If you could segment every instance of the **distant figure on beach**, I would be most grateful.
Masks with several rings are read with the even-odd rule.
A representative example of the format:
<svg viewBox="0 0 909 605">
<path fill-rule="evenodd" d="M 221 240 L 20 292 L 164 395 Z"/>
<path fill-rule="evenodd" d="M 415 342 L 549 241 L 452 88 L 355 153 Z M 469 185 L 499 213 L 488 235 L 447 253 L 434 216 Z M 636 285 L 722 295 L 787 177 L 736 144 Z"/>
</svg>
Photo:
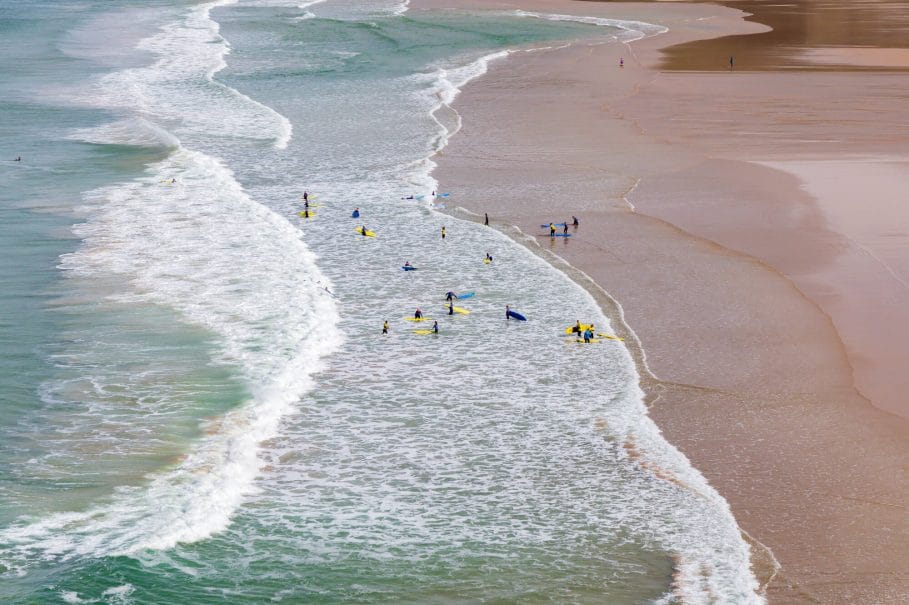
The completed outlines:
<svg viewBox="0 0 909 605">
<path fill-rule="evenodd" d="M 485 226 L 489 226 L 489 220 L 488 213 L 484 213 L 484 222 Z"/>
<path fill-rule="evenodd" d="M 624 66 L 624 62 L 623 58 L 620 58 L 619 65 L 620 68 L 623 68 Z"/>
<path fill-rule="evenodd" d="M 734 58 L 735 57 L 731 56 L 729 58 L 729 64 L 730 68 L 734 68 Z"/>
<path fill-rule="evenodd" d="M 579 221 L 577 217 L 576 216 L 572 216 L 572 223 L 574 227 L 578 227 L 579 225 Z"/>
<path fill-rule="evenodd" d="M 554 224 L 552 222 L 549 224 L 550 236 L 551 237 L 555 237 L 555 233 L 556 229 Z"/>
<path fill-rule="evenodd" d="M 415 311 L 414 316 L 415 319 L 421 319 L 423 316 L 422 312 L 418 307 Z"/>
<path fill-rule="evenodd" d="M 441 238 L 444 240 L 446 237 L 446 230 L 445 226 L 442 226 L 441 229 Z"/>
<path fill-rule="evenodd" d="M 445 297 L 447 301 L 451 302 L 454 298 L 455 299 L 459 297 L 452 291 L 448 291 L 450 292 L 447 292 Z"/>
<path fill-rule="evenodd" d="M 386 319 L 383 323 L 382 334 L 387 335 L 389 329 L 389 325 L 387 320 Z"/>
<path fill-rule="evenodd" d="M 434 323 L 432 329 L 433 333 L 438 334 L 439 330 L 437 321 L 434 321 Z"/>
</svg>

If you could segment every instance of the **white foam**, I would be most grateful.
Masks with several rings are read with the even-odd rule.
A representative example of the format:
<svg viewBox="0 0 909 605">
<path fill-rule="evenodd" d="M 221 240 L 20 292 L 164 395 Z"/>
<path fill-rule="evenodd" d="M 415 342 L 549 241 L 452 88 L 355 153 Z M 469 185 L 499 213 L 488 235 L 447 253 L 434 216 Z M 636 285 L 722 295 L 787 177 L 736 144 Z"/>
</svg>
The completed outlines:
<svg viewBox="0 0 909 605">
<path fill-rule="evenodd" d="M 93 191 L 84 209 L 90 220 L 73 228 L 84 241 L 79 250 L 62 258 L 61 267 L 72 277 L 126 284 L 129 289 L 109 295 L 113 302 L 157 304 L 175 308 L 187 321 L 204 327 L 220 338 L 222 362 L 238 368 L 247 381 L 253 400 L 222 417 L 215 432 L 201 440 L 175 469 L 150 477 L 147 487 L 121 488 L 110 503 L 82 513 L 56 514 L 35 523 L 18 525 L 3 532 L 2 538 L 20 553 L 67 559 L 77 555 L 133 554 L 147 548 L 158 549 L 202 539 L 224 529 L 244 498 L 253 491 L 253 483 L 261 467 L 260 444 L 277 433 L 281 420 L 292 411 L 302 395 L 313 386 L 312 375 L 323 367 L 321 359 L 340 344 L 334 300 L 321 289 L 328 283 L 315 265 L 315 257 L 301 240 L 300 232 L 284 219 L 249 198 L 223 164 L 208 156 L 182 148 L 148 170 L 150 175 L 136 182 Z M 176 186 L 160 182 L 163 175 L 177 177 Z"/>
<path fill-rule="evenodd" d="M 512 14 L 521 17 L 534 18 L 553 21 L 565 21 L 618 28 L 624 31 L 623 41 L 632 41 L 668 32 L 668 28 L 661 26 L 640 21 L 616 19 L 598 17 L 574 15 L 540 13 L 521 10 L 515 10 Z"/>
<path fill-rule="evenodd" d="M 220 27 L 210 16 L 212 9 L 234 3 L 238 0 L 218 0 L 193 7 L 155 34 L 140 41 L 136 48 L 150 52 L 158 58 L 151 66 L 120 70 L 101 77 L 94 88 L 80 99 L 85 103 L 139 115 L 144 120 L 160 125 L 180 137 L 196 132 L 228 137 L 273 140 L 275 148 L 284 149 L 292 137 L 292 127 L 289 121 L 274 110 L 215 80 L 214 75 L 226 66 L 225 57 L 230 51 L 229 43 L 219 34 Z"/>
<path fill-rule="evenodd" d="M 133 117 L 120 120 L 92 128 L 79 129 L 70 134 L 67 138 L 96 144 L 106 144 L 129 145 L 157 148 L 176 148 L 180 146 L 180 140 L 167 130 L 141 117 Z"/>
</svg>

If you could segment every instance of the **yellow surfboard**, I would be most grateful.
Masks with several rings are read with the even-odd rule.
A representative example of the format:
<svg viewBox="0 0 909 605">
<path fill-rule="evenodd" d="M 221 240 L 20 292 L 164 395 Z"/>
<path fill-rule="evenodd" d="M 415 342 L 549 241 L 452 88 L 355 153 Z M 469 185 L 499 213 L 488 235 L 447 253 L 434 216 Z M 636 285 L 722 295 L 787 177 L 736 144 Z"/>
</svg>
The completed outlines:
<svg viewBox="0 0 909 605">
<path fill-rule="evenodd" d="M 314 218 L 316 213 L 312 211 L 308 211 L 308 216 L 306 216 L 307 213 L 304 211 L 302 211 L 297 214 L 302 218 Z"/>
<path fill-rule="evenodd" d="M 573 325 L 565 329 L 565 334 L 571 334 L 577 332 L 577 326 Z M 582 332 L 593 327 L 593 324 L 581 324 L 580 331 Z"/>
<path fill-rule="evenodd" d="M 416 322 L 431 321 L 434 320 L 430 317 L 424 317 L 426 316 L 419 318 L 413 317 L 409 317 L 403 318 L 407 321 Z"/>
<path fill-rule="evenodd" d="M 612 340 L 622 341 L 626 340 L 624 338 L 615 336 L 616 335 L 610 335 L 602 333 L 597 333 L 596 336 L 599 337 Z"/>
<path fill-rule="evenodd" d="M 470 314 L 471 311 L 464 308 L 459 307 L 455 306 L 453 309 L 454 312 L 460 314 Z M 443 306 L 446 310 L 448 309 L 448 305 Z"/>
<path fill-rule="evenodd" d="M 435 332 L 433 330 L 427 329 L 417 329 L 419 330 L 414 330 L 412 331 L 414 334 L 423 335 L 433 334 Z"/>
<path fill-rule="evenodd" d="M 374 237 L 376 236 L 375 232 L 369 230 L 365 230 L 365 235 L 369 237 Z M 364 235 L 362 227 L 358 227 L 354 229 L 358 234 L 363 235 Z"/>
</svg>

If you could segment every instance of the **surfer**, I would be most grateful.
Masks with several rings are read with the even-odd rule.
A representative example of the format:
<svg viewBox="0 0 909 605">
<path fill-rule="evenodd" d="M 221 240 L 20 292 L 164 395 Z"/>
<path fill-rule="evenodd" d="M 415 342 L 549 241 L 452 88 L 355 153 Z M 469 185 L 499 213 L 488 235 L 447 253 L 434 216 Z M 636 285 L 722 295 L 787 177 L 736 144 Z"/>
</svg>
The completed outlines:
<svg viewBox="0 0 909 605">
<path fill-rule="evenodd" d="M 21 162 L 21 156 L 17 156 L 17 158 L 13 161 L 20 162 Z"/>
<path fill-rule="evenodd" d="M 308 207 L 304 209 L 303 214 L 303 218 L 310 218 L 310 214 L 308 208 Z"/>
<path fill-rule="evenodd" d="M 364 224 L 364 226 L 362 226 L 360 231 L 363 236 L 367 236 L 367 229 Z"/>
<path fill-rule="evenodd" d="M 511 318 L 511 313 L 510 306 L 508 305 L 506 305 L 506 320 L 510 320 Z"/>
<path fill-rule="evenodd" d="M 415 319 L 422 319 L 423 315 L 421 310 L 418 307 L 415 311 L 414 316 Z"/>
<path fill-rule="evenodd" d="M 452 291 L 450 291 L 446 293 L 445 297 L 448 302 L 450 302 L 454 299 L 458 298 L 458 296 Z"/>
<path fill-rule="evenodd" d="M 579 221 L 577 217 L 576 216 L 572 216 L 572 224 L 576 229 L 579 225 Z"/>
<path fill-rule="evenodd" d="M 386 319 L 383 323 L 382 334 L 387 335 L 389 329 L 389 325 L 387 320 Z"/>
<path fill-rule="evenodd" d="M 356 207 L 352 214 L 352 217 L 355 218 L 359 218 L 360 216 L 360 212 L 358 207 Z"/>
<path fill-rule="evenodd" d="M 484 213 L 484 222 L 485 226 L 489 226 L 489 220 L 488 213 Z"/>
<path fill-rule="evenodd" d="M 589 344 L 593 334 L 589 328 L 583 332 L 583 336 L 584 342 Z"/>
<path fill-rule="evenodd" d="M 554 224 L 551 222 L 549 223 L 550 237 L 555 237 L 555 233 L 556 229 Z"/>
<path fill-rule="evenodd" d="M 432 329 L 433 333 L 438 334 L 439 330 L 437 321 L 434 321 L 434 323 Z"/>
<path fill-rule="evenodd" d="M 563 226 L 563 234 L 566 235 L 568 234 L 568 222 L 566 221 Z"/>
<path fill-rule="evenodd" d="M 305 199 L 304 202 L 304 208 L 308 210 L 310 206 L 309 203 L 309 201 Z"/>
<path fill-rule="evenodd" d="M 453 302 L 449 301 L 448 313 L 449 315 L 453 315 L 454 313 L 454 309 Z"/>
<path fill-rule="evenodd" d="M 581 323 L 578 319 L 576 323 L 577 324 L 573 327 L 572 331 L 578 334 L 582 333 L 582 325 Z"/>
<path fill-rule="evenodd" d="M 485 260 L 490 263 L 493 261 L 493 257 L 487 251 L 486 255 Z"/>
<path fill-rule="evenodd" d="M 446 230 L 445 226 L 442 226 L 441 229 L 441 238 L 444 240 L 446 237 Z"/>
<path fill-rule="evenodd" d="M 411 263 L 409 261 L 405 261 L 404 266 L 405 268 L 409 268 L 412 267 Z"/>
<path fill-rule="evenodd" d="M 308 191 L 304 191 L 303 198 L 304 202 L 308 202 Z"/>
</svg>

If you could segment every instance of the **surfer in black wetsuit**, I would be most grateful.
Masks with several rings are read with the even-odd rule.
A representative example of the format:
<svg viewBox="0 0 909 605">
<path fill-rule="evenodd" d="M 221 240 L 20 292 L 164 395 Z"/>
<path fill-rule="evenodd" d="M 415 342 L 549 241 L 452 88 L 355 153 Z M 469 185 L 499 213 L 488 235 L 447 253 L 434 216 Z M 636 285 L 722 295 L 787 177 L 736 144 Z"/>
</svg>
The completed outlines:
<svg viewBox="0 0 909 605">
<path fill-rule="evenodd" d="M 488 213 L 484 213 L 484 222 L 485 226 L 489 226 L 489 220 Z"/>
<path fill-rule="evenodd" d="M 563 234 L 567 235 L 568 233 L 568 223 L 567 220 L 564 224 L 563 229 Z"/>
<path fill-rule="evenodd" d="M 493 258 L 487 251 L 485 260 L 490 263 L 493 261 Z"/>
<path fill-rule="evenodd" d="M 367 229 L 364 224 L 364 226 L 361 227 L 361 233 L 363 236 L 367 236 Z"/>
<path fill-rule="evenodd" d="M 414 316 L 415 319 L 422 319 L 423 315 L 421 310 L 418 307 L 415 311 Z"/>
<path fill-rule="evenodd" d="M 436 321 L 434 321 L 433 327 L 432 329 L 433 333 L 438 334 L 439 331 L 438 326 L 438 322 Z"/>
<path fill-rule="evenodd" d="M 304 202 L 308 202 L 308 191 L 304 191 L 303 198 Z"/>
<path fill-rule="evenodd" d="M 446 300 L 450 302 L 454 299 L 459 297 L 452 291 L 448 291 L 445 296 Z"/>
<path fill-rule="evenodd" d="M 576 216 L 572 216 L 572 220 L 573 220 L 572 224 L 575 228 L 579 226 L 579 221 L 577 217 Z"/>
<path fill-rule="evenodd" d="M 511 316 L 510 306 L 508 305 L 506 305 L 506 320 L 510 320 Z"/>
<path fill-rule="evenodd" d="M 448 313 L 449 315 L 453 315 L 454 313 L 454 309 L 453 302 L 449 302 Z"/>
</svg>

